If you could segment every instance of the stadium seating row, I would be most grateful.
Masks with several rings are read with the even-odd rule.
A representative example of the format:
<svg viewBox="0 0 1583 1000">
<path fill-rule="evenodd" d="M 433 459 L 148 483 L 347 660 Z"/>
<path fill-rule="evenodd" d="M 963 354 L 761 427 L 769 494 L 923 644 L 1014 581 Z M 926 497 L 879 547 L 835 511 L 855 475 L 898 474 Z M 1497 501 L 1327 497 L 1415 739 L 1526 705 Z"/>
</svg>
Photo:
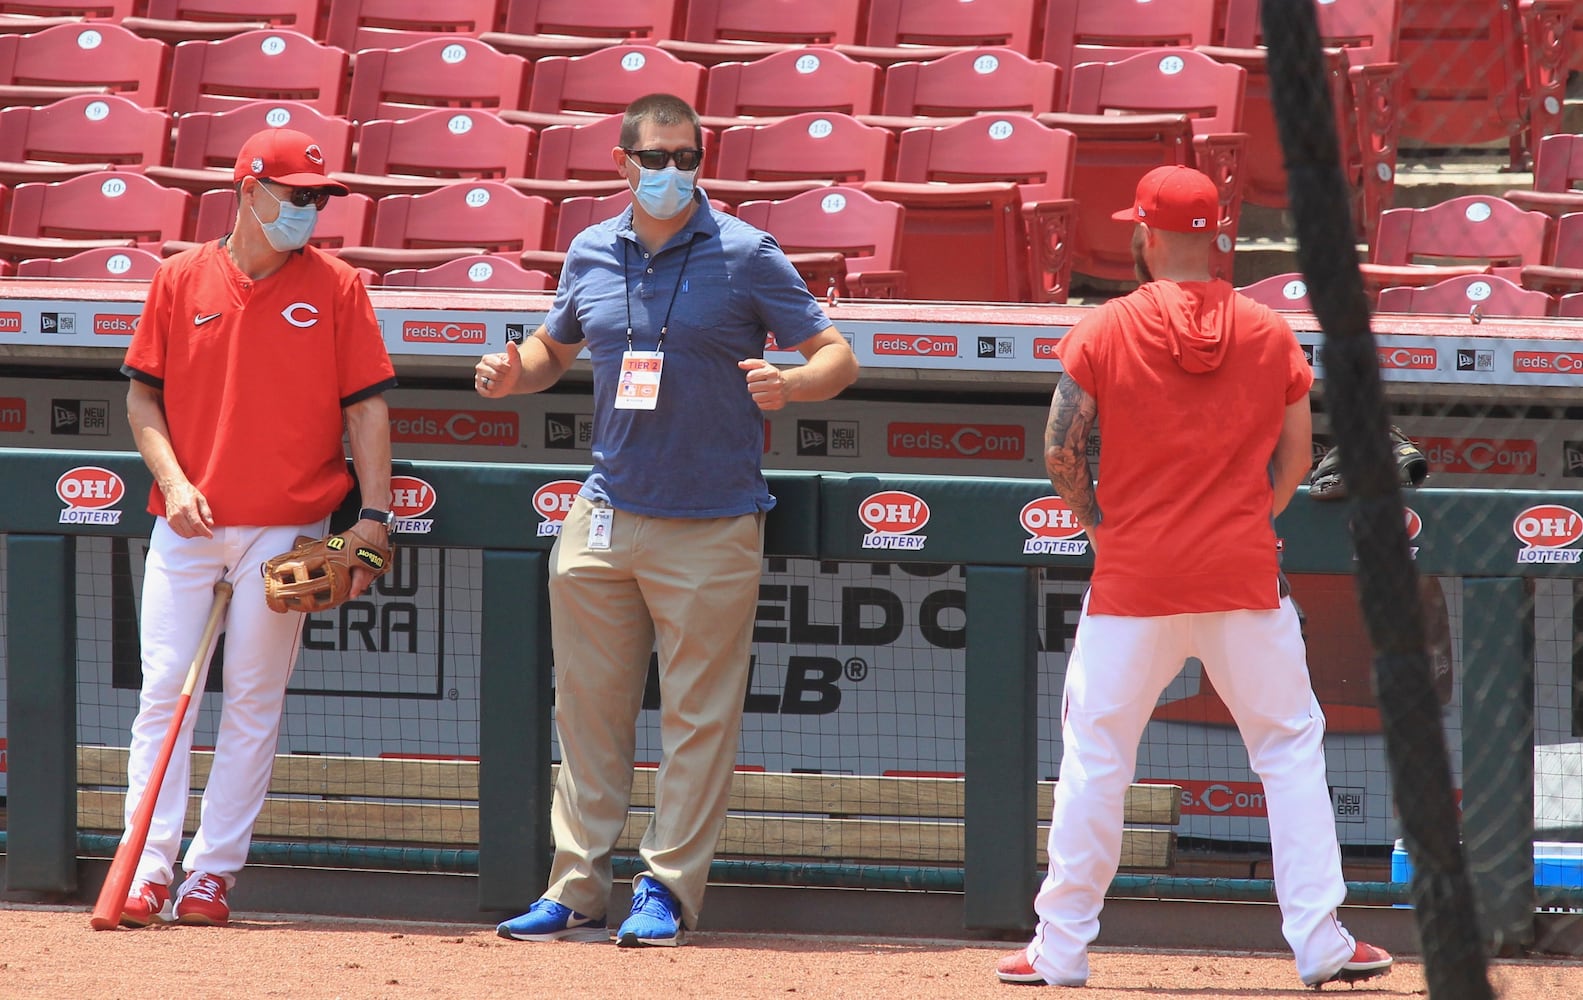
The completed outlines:
<svg viewBox="0 0 1583 1000">
<path fill-rule="evenodd" d="M 1063 301 L 1070 271 L 1118 280 L 1131 275 L 1127 227 L 1109 221 L 1143 171 L 1161 162 L 1191 162 L 1215 176 L 1223 191 L 1221 271 L 1227 274 L 1242 201 L 1284 206 L 1286 181 L 1268 103 L 1268 69 L 1258 45 L 1256 0 L 1186 1 L 1149 10 L 1146 29 L 1126 2 L 1054 4 L 1039 17 L 1077 62 L 1069 73 L 1009 48 L 954 49 L 915 44 L 905 51 L 940 55 L 924 62 L 854 61 L 855 48 L 783 48 L 749 62 L 688 63 L 656 47 L 603 41 L 586 56 L 538 58 L 524 92 L 530 64 L 440 24 L 450 35 L 402 48 L 346 52 L 286 30 L 247 31 L 220 42 L 189 42 L 175 47 L 192 83 L 160 87 L 176 106 L 236 110 L 138 113 L 110 94 L 120 70 L 100 58 L 108 36 L 146 43 L 108 21 L 64 24 L 16 40 L 55 36 L 91 47 L 108 83 L 77 99 L 5 110 L 0 137 L 0 184 L 53 179 L 109 165 L 200 194 L 229 183 L 227 170 L 242 137 L 265 124 L 292 124 L 318 136 L 341 179 L 369 197 L 427 192 L 458 177 L 499 178 L 556 206 L 562 198 L 613 191 L 608 158 L 616 128 L 606 115 L 639 94 L 663 88 L 687 95 L 705 110 L 710 132 L 705 172 L 711 196 L 732 205 L 795 193 L 815 185 L 846 181 L 909 207 L 909 272 L 936 297 Z M 1397 0 L 1339 0 L 1318 6 L 1322 21 L 1347 47 L 1332 50 L 1332 95 L 1361 235 L 1372 244 L 1374 222 L 1391 200 L 1400 68 L 1384 60 L 1395 48 Z M 986 281 L 939 263 L 961 257 L 967 214 L 996 272 Z M 334 61 L 294 81 L 283 56 L 326 51 Z M 380 118 L 330 115 L 345 90 Z M 418 6 L 361 4 L 393 24 Z M 1559 216 L 1571 196 L 1538 191 L 1530 195 Z M 612 4 L 600 14 L 630 18 L 654 4 Z M 1535 182 L 1570 188 L 1571 178 L 1544 166 Z M 39 83 L 12 68 L 14 101 Z M 75 12 L 137 20 L 112 3 Z M 1199 53 L 1182 47 L 1206 36 L 1228 44 Z M 1020 226 L 983 224 L 996 211 L 1020 218 Z M 318 104 L 258 100 L 264 90 Z M 0 72 L 5 72 L 7 35 L 0 35 Z M 1177 46 L 1145 51 L 1115 42 Z M 990 108 L 1020 113 L 963 118 Z M 319 4 L 316 26 L 338 5 Z M 182 235 L 197 233 L 195 206 Z M 1115 16 L 1124 7 L 1134 15 L 1129 28 Z M 174 151 L 163 141 L 174 120 Z M 521 4 L 542 14 L 554 4 Z M 201 2 L 176 13 L 197 16 Z M 507 107 L 526 92 L 525 108 Z M 7 210 L 0 190 L 0 226 Z"/>
<path fill-rule="evenodd" d="M 893 130 L 837 113 L 807 113 L 779 119 L 711 119 L 719 138 L 706 139 L 710 194 L 733 205 L 834 181 L 999 184 L 1000 192 L 896 189 L 882 195 L 921 208 L 926 201 L 940 211 L 996 211 L 1024 216 L 1048 281 L 1024 283 L 1025 266 L 1013 258 L 990 280 L 991 292 L 950 264 L 965 248 L 948 242 L 927 283 L 939 298 L 1065 299 L 1066 256 L 1085 273 L 1124 279 L 1131 273 L 1128 227 L 1112 222 L 1109 214 L 1129 201 L 1138 176 L 1159 163 L 1195 162 L 1222 183 L 1222 263 L 1226 269 L 1240 211 L 1239 168 L 1244 136 L 1237 131 L 1245 71 L 1187 51 L 1162 57 L 1145 53 L 1114 64 L 1085 64 L 1073 72 L 1073 105 L 1084 112 L 905 120 L 905 124 L 953 122 L 943 129 L 908 128 L 898 140 Z M 48 179 L 39 161 L 54 161 L 56 177 L 81 170 L 84 160 L 142 170 L 164 183 L 195 190 L 229 184 L 228 169 L 243 138 L 265 124 L 290 124 L 319 137 L 331 169 L 351 164 L 352 125 L 293 103 L 254 102 L 229 113 L 198 112 L 176 118 L 174 153 L 167 168 L 156 141 L 163 128 L 156 112 L 140 112 L 112 96 L 82 95 L 38 109 L 9 109 L 12 124 L 0 144 L 0 182 Z M 370 121 L 359 129 L 352 186 L 368 194 L 416 193 L 456 177 L 500 178 L 554 200 L 602 183 L 612 191 L 610 149 L 618 143 L 619 116 L 559 116 L 537 133 L 497 115 L 464 109 L 433 110 L 402 122 Z M 1119 115 L 1106 112 L 1153 105 L 1170 114 Z M 1003 222 L 993 248 L 1009 245 L 1011 225 Z M 41 140 L 26 140 L 36 123 Z M 114 125 L 128 123 L 118 140 Z"/>
<path fill-rule="evenodd" d="M 878 65 L 930 59 L 967 46 L 1004 45 L 1035 59 L 1063 67 L 1112 58 L 1107 49 L 1147 46 L 1214 46 L 1217 55 L 1254 69 L 1261 64 L 1258 0 L 1060 0 L 976 0 L 692 0 L 609 0 L 595 5 L 573 0 L 460 0 L 442 5 L 400 0 L 340 0 L 317 4 L 288 0 L 0 0 L 0 16 L 8 10 L 98 16 L 100 26 L 121 22 L 156 40 L 212 40 L 232 29 L 282 28 L 348 53 L 404 47 L 420 40 L 480 38 L 506 52 L 530 57 L 581 55 L 616 41 L 653 43 L 704 64 L 753 58 L 792 45 L 822 44 Z M 1570 43 L 1578 28 L 1574 0 L 1326 0 L 1315 7 L 1323 40 L 1346 53 L 1329 55 L 1332 85 L 1358 88 L 1369 81 L 1363 65 L 1400 64 L 1404 137 L 1444 146 L 1511 139 L 1515 166 L 1557 122 L 1566 70 L 1583 60 Z M 29 18 L 0 18 L 0 31 L 28 31 Z M 1390 73 L 1370 88 L 1377 97 L 1390 97 Z"/>
<path fill-rule="evenodd" d="M 1583 292 L 1549 295 L 1495 274 L 1468 274 L 1445 279 L 1428 286 L 1395 286 L 1382 289 L 1374 312 L 1445 316 L 1464 316 L 1476 323 L 1485 318 L 1583 318 Z M 1274 275 L 1240 288 L 1241 292 L 1277 311 L 1311 311 L 1306 285 L 1301 275 L 1294 272 Z"/>
<path fill-rule="evenodd" d="M 375 200 L 362 193 L 331 201 L 316 230 L 315 242 L 363 270 L 370 284 L 438 283 L 451 287 L 552 288 L 569 241 L 587 225 L 618 214 L 630 203 L 627 191 L 571 197 L 556 203 L 495 180 L 459 180 L 422 194 L 394 194 Z M 946 298 L 935 289 L 918 287 L 945 264 L 962 260 L 961 240 L 977 236 L 986 246 L 979 260 L 1006 255 L 1008 278 L 1065 290 L 1067 260 L 1057 260 L 1055 274 L 1040 271 L 1032 209 L 1069 214 L 1072 203 L 1025 203 L 1021 212 L 980 210 L 978 231 L 961 222 L 960 205 L 941 205 L 918 195 L 907 205 L 907 184 L 873 182 L 862 187 L 819 184 L 786 198 L 713 203 L 776 236 L 817 294 L 847 297 Z M 1423 209 L 1392 209 L 1382 216 L 1378 243 L 1361 267 L 1367 294 L 1381 311 L 1474 313 L 1478 315 L 1572 315 L 1583 289 L 1583 211 L 1552 217 L 1499 198 L 1466 195 Z M 18 190 L 8 235 L 0 236 L 0 251 L 24 275 L 146 278 L 162 255 L 226 233 L 237 209 L 230 186 L 205 191 L 192 207 L 189 192 L 165 188 L 138 174 L 104 171 L 53 184 L 25 184 Z M 1287 274 L 1250 286 L 1250 293 L 1279 308 L 1307 308 L 1300 284 Z M 993 207 L 996 195 L 1021 200 L 1008 184 L 913 186 L 967 193 L 961 200 Z M 114 213 L 120 227 L 115 240 L 94 240 L 102 219 Z M 1010 215 L 1027 228 L 996 233 L 986 223 Z M 900 191 L 902 201 L 874 196 Z M 966 269 L 980 276 L 997 271 L 990 268 Z M 947 130 L 920 130 L 928 138 Z M 1069 139 L 1050 132 L 1070 150 Z"/>
</svg>

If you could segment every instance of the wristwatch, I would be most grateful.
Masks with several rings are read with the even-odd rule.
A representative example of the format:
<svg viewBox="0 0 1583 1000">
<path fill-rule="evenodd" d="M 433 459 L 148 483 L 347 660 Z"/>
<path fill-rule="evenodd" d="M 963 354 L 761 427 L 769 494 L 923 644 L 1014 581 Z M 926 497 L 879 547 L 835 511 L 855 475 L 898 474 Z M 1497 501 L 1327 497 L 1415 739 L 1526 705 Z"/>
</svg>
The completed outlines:
<svg viewBox="0 0 1583 1000">
<path fill-rule="evenodd" d="M 395 530 L 395 515 L 393 511 L 385 511 L 366 507 L 360 509 L 358 517 L 360 521 L 364 519 L 380 522 L 385 525 L 387 532 Z"/>
</svg>

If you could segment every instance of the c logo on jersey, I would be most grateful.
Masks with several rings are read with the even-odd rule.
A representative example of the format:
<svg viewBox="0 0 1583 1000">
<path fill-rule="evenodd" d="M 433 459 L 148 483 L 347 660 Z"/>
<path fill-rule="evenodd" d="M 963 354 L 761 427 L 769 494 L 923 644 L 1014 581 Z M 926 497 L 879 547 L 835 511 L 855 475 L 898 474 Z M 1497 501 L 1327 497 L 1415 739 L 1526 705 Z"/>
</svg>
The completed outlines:
<svg viewBox="0 0 1583 1000">
<path fill-rule="evenodd" d="M 284 309 L 281 314 L 284 319 L 293 326 L 300 328 L 307 328 L 317 324 L 318 309 L 311 304 L 299 301 L 291 304 Z M 306 313 L 308 318 L 300 318 L 298 313 Z"/>
</svg>

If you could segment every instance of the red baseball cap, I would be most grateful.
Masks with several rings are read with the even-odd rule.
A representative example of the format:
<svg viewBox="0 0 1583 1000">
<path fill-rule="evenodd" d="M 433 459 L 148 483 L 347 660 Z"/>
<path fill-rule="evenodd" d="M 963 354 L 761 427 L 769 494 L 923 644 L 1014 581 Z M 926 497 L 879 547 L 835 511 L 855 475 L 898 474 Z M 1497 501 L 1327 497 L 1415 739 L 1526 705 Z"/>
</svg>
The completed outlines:
<svg viewBox="0 0 1583 1000">
<path fill-rule="evenodd" d="M 325 155 L 311 136 L 293 129 L 273 128 L 255 133 L 241 146 L 233 173 L 233 181 L 241 181 L 244 177 L 252 176 L 294 187 L 316 187 L 329 189 L 333 194 L 344 195 L 350 193 L 348 188 L 325 175 Z"/>
<path fill-rule="evenodd" d="M 1185 233 L 1211 233 L 1217 229 L 1220 214 L 1219 193 L 1213 181 L 1201 171 L 1182 165 L 1165 165 L 1153 169 L 1143 176 L 1137 185 L 1134 206 L 1112 214 L 1113 220 L 1125 222 L 1142 222 L 1154 229 Z"/>
</svg>

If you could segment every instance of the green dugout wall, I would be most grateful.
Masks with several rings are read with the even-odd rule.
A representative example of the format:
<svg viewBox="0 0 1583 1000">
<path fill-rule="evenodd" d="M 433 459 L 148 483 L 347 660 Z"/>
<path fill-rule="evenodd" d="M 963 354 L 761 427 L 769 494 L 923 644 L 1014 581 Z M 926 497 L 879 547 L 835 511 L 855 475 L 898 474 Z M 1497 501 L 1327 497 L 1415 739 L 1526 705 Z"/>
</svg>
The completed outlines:
<svg viewBox="0 0 1583 1000">
<path fill-rule="evenodd" d="M 1035 864 L 1026 833 L 1036 822 L 1036 570 L 1054 566 L 1080 580 L 1090 563 L 1080 536 L 1069 530 L 1043 481 L 782 472 L 768 475 L 780 502 L 768 520 L 767 555 L 832 560 L 962 564 L 967 580 L 965 910 L 970 928 L 1014 928 L 1026 925 Z M 7 548 L 9 811 L 6 845 L 8 890 L 68 893 L 75 890 L 75 535 L 148 536 L 152 521 L 142 510 L 151 479 L 138 456 L 129 453 L 0 449 L 0 526 Z M 530 497 L 544 483 L 583 477 L 582 466 L 396 462 L 396 474 L 418 477 L 436 489 L 431 531 L 412 545 L 482 549 L 484 587 L 481 644 L 479 903 L 482 910 L 510 909 L 532 900 L 543 885 L 549 852 L 550 701 L 545 558 L 554 537 L 536 535 Z M 1463 676 L 1476 679 L 1484 700 L 1469 699 L 1467 728 L 1484 746 L 1506 748 L 1497 773 L 1480 773 L 1470 753 L 1465 782 L 1498 781 L 1509 793 L 1466 810 L 1470 863 L 1495 875 L 1480 888 L 1486 920 L 1505 941 L 1522 940 L 1534 899 L 1499 887 L 1532 884 L 1532 859 L 1506 848 L 1533 838 L 1531 650 L 1524 577 L 1577 577 L 1583 534 L 1583 493 L 1423 490 L 1407 496 L 1419 568 L 1426 574 L 1471 577 L 1469 597 L 1491 612 L 1467 618 L 1463 640 Z M 1352 570 L 1344 504 L 1314 504 L 1302 492 L 1278 523 L 1288 572 L 1347 574 Z M 1152 894 L 1192 895 L 1203 888 L 1153 879 Z M 1371 902 L 1394 898 L 1377 886 Z M 1268 885 L 1250 891 L 1268 899 Z"/>
</svg>

